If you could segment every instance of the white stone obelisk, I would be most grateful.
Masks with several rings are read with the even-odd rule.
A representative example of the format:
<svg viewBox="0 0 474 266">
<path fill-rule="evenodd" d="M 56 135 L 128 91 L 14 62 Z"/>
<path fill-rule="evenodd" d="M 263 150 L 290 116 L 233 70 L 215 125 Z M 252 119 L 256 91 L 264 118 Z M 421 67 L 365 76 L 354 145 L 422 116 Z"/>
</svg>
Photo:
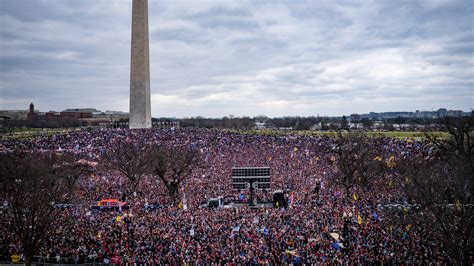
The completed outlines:
<svg viewBox="0 0 474 266">
<path fill-rule="evenodd" d="M 149 41 L 148 18 L 148 0 L 133 0 L 132 17 L 131 50 L 130 89 L 130 102 L 129 125 L 129 129 L 146 128 L 152 127 L 151 120 L 150 80 L 149 53 Z"/>
</svg>

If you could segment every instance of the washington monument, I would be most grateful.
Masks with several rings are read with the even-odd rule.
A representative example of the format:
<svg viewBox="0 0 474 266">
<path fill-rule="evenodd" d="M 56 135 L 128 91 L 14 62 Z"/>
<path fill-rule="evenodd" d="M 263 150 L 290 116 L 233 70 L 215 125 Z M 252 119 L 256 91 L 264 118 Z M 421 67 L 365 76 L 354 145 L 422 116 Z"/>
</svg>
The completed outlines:
<svg viewBox="0 0 474 266">
<path fill-rule="evenodd" d="M 133 0 L 132 17 L 131 50 L 130 89 L 130 102 L 129 125 L 129 129 L 146 128 L 151 128 L 150 78 L 149 61 L 149 41 L 148 18 L 148 0 Z"/>
</svg>

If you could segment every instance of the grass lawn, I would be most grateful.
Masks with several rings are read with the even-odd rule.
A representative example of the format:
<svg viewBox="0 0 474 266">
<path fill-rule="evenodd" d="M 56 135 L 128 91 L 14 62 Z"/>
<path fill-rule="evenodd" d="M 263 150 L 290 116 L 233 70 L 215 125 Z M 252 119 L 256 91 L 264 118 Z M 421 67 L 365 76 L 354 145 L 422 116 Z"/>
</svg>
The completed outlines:
<svg viewBox="0 0 474 266">
<path fill-rule="evenodd" d="M 294 134 L 298 135 L 327 136 L 336 137 L 339 133 L 332 131 L 288 131 L 272 129 L 264 129 L 260 130 L 249 130 L 245 131 L 231 130 L 228 131 L 232 132 L 239 132 L 244 134 L 267 135 L 283 135 Z M 398 138 L 405 139 L 403 138 L 424 139 L 425 137 L 425 132 L 407 131 L 396 131 L 378 132 L 374 132 L 370 131 L 364 133 L 373 137 L 385 137 Z M 429 135 L 437 137 L 445 138 L 449 136 L 449 134 L 445 132 L 430 132 Z M 349 133 L 345 132 L 342 134 L 345 135 Z"/>
<path fill-rule="evenodd" d="M 44 128 L 46 129 L 38 128 L 16 128 L 9 132 L 1 134 L 0 135 L 0 139 L 3 140 L 17 139 L 20 140 L 26 140 L 40 136 L 51 136 L 55 134 L 60 134 L 58 135 L 66 134 L 73 131 L 81 130 L 82 129 L 77 129 L 55 128 Z"/>
</svg>

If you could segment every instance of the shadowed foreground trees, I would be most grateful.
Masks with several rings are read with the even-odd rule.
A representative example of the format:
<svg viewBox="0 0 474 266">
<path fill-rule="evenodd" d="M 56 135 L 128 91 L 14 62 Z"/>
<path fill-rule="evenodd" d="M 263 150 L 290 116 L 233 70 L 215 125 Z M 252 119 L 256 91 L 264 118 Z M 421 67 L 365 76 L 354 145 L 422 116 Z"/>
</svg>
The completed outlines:
<svg viewBox="0 0 474 266">
<path fill-rule="evenodd" d="M 382 175 L 385 168 L 384 163 L 380 157 L 381 152 L 377 143 L 381 139 L 368 137 L 362 133 L 354 132 L 350 132 L 346 134 L 339 132 L 338 136 L 336 140 L 335 152 L 337 155 L 336 164 L 340 172 L 335 176 L 334 181 L 345 188 L 347 197 L 351 188 L 368 189 L 372 180 Z"/>
<path fill-rule="evenodd" d="M 447 138 L 438 138 L 434 135 L 426 134 L 429 143 L 422 149 L 404 152 L 401 157 L 392 161 L 381 158 L 383 144 L 380 139 L 372 138 L 356 133 L 340 134 L 336 141 L 335 151 L 338 156 L 336 163 L 340 173 L 334 177 L 334 181 L 346 189 L 346 193 L 353 188 L 365 189 L 370 188 L 371 181 L 380 180 L 389 172 L 390 181 L 386 184 L 393 183 L 400 201 L 418 206 L 404 214 L 406 219 L 413 221 L 417 224 L 430 229 L 439 240 L 443 250 L 449 252 L 451 258 L 458 264 L 468 265 L 474 249 L 474 152 L 473 116 L 464 118 L 447 118 L 441 119 L 446 131 L 451 135 Z M 392 222 L 397 223 L 395 217 Z"/>
<path fill-rule="evenodd" d="M 406 197 L 410 202 L 420 206 L 420 212 L 410 212 L 411 218 L 416 220 L 431 228 L 443 241 L 444 245 L 456 263 L 465 265 L 469 265 L 470 256 L 473 256 L 474 244 L 474 168 L 473 117 L 459 119 L 453 118 L 442 119 L 446 128 L 450 135 L 449 139 L 440 139 L 427 135 L 431 143 L 430 147 L 415 156 L 407 156 L 401 160 L 397 168 L 399 175 L 399 186 Z"/>
<path fill-rule="evenodd" d="M 404 151 L 399 158 L 392 157 L 388 160 L 381 158 L 383 144 L 380 139 L 372 138 L 356 133 L 339 134 L 334 150 L 337 155 L 336 163 L 340 173 L 334 177 L 334 181 L 346 189 L 346 193 L 352 188 L 365 189 L 369 188 L 372 181 L 381 181 L 385 178 L 390 178 L 389 182 L 380 182 L 393 185 L 399 200 L 414 205 L 418 207 L 405 212 L 403 219 L 393 218 L 392 223 L 402 222 L 409 220 L 420 226 L 430 229 L 439 241 L 442 250 L 446 250 L 455 263 L 468 266 L 473 255 L 474 245 L 474 152 L 473 116 L 464 118 L 447 118 L 441 119 L 446 131 L 451 135 L 447 138 L 438 138 L 434 135 L 426 134 L 427 142 L 422 148 Z"/>
<path fill-rule="evenodd" d="M 57 208 L 54 204 L 69 203 L 74 197 L 74 187 L 76 182 L 81 175 L 88 173 L 89 169 L 88 165 L 77 161 L 73 155 L 66 154 L 44 153 L 13 152 L 0 154 L 0 184 L 1 198 L 5 203 L 5 207 L 2 211 L 2 225 L 6 232 L 12 232 L 12 239 L 21 243 L 26 259 L 26 264 L 30 266 L 33 256 L 47 235 L 54 233 L 56 227 L 65 225 L 68 221 L 68 215 L 59 215 L 63 210 Z"/>
</svg>

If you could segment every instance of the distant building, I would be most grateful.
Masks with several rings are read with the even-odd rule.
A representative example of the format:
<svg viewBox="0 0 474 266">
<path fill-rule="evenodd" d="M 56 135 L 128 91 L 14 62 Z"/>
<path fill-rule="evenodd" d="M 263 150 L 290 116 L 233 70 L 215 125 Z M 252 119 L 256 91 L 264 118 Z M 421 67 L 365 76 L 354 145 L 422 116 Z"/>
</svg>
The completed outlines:
<svg viewBox="0 0 474 266">
<path fill-rule="evenodd" d="M 62 120 L 75 119 L 79 119 L 92 118 L 92 112 L 88 111 L 77 111 L 69 109 L 69 110 L 61 112 L 57 112 L 51 111 L 43 113 L 37 112 L 35 112 L 33 103 L 31 103 L 30 106 L 28 114 L 28 120 L 56 120 L 60 119 Z"/>
<path fill-rule="evenodd" d="M 255 122 L 255 128 L 258 129 L 265 129 L 266 127 L 266 123 L 264 122 Z"/>
<path fill-rule="evenodd" d="M 128 120 L 130 114 L 120 111 L 107 111 L 103 112 L 93 108 L 78 108 L 66 109 L 60 112 L 53 111 L 43 112 L 39 112 L 39 110 L 35 110 L 35 106 L 32 102 L 27 110 L 0 110 L 0 118 L 1 126 L 7 125 L 14 126 L 51 127 L 67 127 L 90 126 L 110 125 L 117 122 L 127 122 L 123 120 Z"/>
<path fill-rule="evenodd" d="M 414 116 L 416 118 L 437 118 L 437 112 L 428 111 L 424 111 L 416 110 Z"/>
<path fill-rule="evenodd" d="M 104 112 L 94 112 L 93 115 L 93 119 L 107 120 L 110 122 L 116 122 L 122 120 L 128 120 L 129 118 L 129 113 L 121 111 L 110 111 L 108 110 Z"/>
<path fill-rule="evenodd" d="M 64 112 L 71 112 L 88 113 L 99 113 L 102 111 L 92 108 L 74 108 L 72 109 L 68 109 L 61 111 Z"/>
<path fill-rule="evenodd" d="M 7 120 L 27 120 L 28 118 L 28 110 L 0 110 L 0 116 L 4 121 Z"/>
<path fill-rule="evenodd" d="M 367 114 L 363 114 L 357 115 L 361 118 L 367 118 L 372 120 L 379 121 L 387 119 L 393 119 L 398 117 L 409 118 L 429 118 L 448 117 L 446 116 L 453 117 L 458 117 L 467 116 L 471 115 L 460 110 L 448 110 L 445 108 L 441 108 L 436 111 L 423 111 L 417 110 L 414 112 L 380 112 L 382 113 L 371 112 Z"/>
<path fill-rule="evenodd" d="M 441 108 L 437 110 L 437 116 L 440 117 L 446 117 L 448 112 L 448 110 L 444 108 Z"/>
<path fill-rule="evenodd" d="M 464 112 L 461 110 L 450 110 L 447 112 L 447 116 L 452 117 L 458 117 L 463 116 Z"/>
<path fill-rule="evenodd" d="M 322 122 L 320 122 L 315 124 L 309 129 L 314 130 L 318 131 L 323 129 Z"/>
</svg>

